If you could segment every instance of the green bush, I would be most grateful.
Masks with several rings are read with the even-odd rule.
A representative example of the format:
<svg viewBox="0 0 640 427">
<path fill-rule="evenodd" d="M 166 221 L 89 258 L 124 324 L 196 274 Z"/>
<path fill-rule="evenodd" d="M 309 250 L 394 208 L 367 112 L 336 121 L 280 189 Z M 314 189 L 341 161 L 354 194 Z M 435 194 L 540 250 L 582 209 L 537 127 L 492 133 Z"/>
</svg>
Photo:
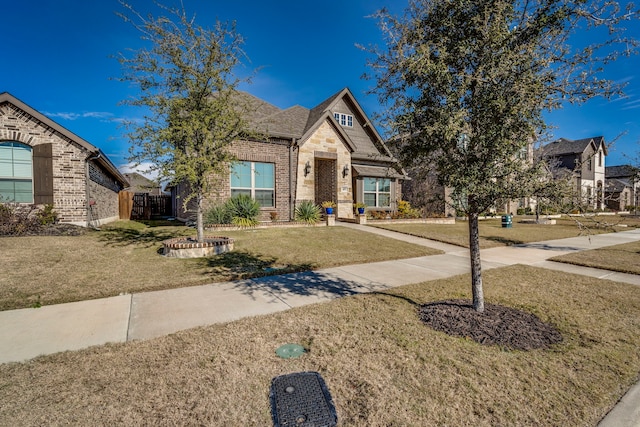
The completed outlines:
<svg viewBox="0 0 640 427">
<path fill-rule="evenodd" d="M 242 227 L 250 227 L 255 226 L 259 223 L 258 218 L 260 211 L 260 206 L 258 202 L 254 200 L 248 195 L 244 194 L 241 194 L 231 198 L 225 203 L 225 207 L 231 217 L 231 221 L 234 225 Z"/>
<path fill-rule="evenodd" d="M 37 211 L 36 216 L 41 225 L 55 224 L 58 220 L 58 216 L 57 212 L 53 208 L 53 204 L 45 204 L 42 210 Z"/>
<path fill-rule="evenodd" d="M 314 224 L 320 221 L 321 209 L 311 201 L 305 200 L 298 205 L 295 210 L 295 219 L 298 221 L 302 221 L 310 224 Z"/>
<path fill-rule="evenodd" d="M 397 206 L 397 213 L 395 216 L 396 218 L 407 219 L 413 219 L 420 218 L 421 214 L 419 210 L 411 207 L 410 202 L 403 200 L 399 200 Z"/>
<path fill-rule="evenodd" d="M 214 206 L 208 209 L 205 213 L 204 221 L 206 225 L 221 224 L 232 224 L 232 218 L 229 211 L 227 209 L 225 204 Z"/>
</svg>

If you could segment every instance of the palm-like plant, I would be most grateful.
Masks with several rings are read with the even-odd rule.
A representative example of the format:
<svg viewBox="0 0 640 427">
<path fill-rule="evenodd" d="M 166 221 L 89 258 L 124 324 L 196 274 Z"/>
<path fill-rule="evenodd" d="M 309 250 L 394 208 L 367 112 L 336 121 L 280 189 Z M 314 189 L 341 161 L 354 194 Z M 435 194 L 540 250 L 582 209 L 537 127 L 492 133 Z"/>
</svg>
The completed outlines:
<svg viewBox="0 0 640 427">
<path fill-rule="evenodd" d="M 321 213 L 321 209 L 315 204 L 311 201 L 305 200 L 298 205 L 295 210 L 295 218 L 297 221 L 301 221 L 305 222 L 309 224 L 314 224 L 320 221 Z"/>
<path fill-rule="evenodd" d="M 225 205 L 231 217 L 231 222 L 235 225 L 241 227 L 250 227 L 255 226 L 259 223 L 258 218 L 260 211 L 260 206 L 258 202 L 254 200 L 248 195 L 244 194 L 240 194 L 228 200 Z"/>
</svg>

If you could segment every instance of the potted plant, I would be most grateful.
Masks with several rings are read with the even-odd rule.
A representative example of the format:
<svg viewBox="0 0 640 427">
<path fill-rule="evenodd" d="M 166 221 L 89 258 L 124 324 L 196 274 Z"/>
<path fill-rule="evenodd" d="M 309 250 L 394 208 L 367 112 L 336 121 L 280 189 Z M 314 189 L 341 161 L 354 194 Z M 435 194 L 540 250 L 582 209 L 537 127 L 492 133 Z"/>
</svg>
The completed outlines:
<svg viewBox="0 0 640 427">
<path fill-rule="evenodd" d="M 336 207 L 336 203 L 332 201 L 325 201 L 321 203 L 321 205 L 325 210 L 326 214 L 329 215 L 333 214 L 333 211 Z"/>
<path fill-rule="evenodd" d="M 359 215 L 363 215 L 365 211 L 366 206 L 364 203 L 358 202 L 354 204 L 355 209 L 356 208 Z"/>
</svg>

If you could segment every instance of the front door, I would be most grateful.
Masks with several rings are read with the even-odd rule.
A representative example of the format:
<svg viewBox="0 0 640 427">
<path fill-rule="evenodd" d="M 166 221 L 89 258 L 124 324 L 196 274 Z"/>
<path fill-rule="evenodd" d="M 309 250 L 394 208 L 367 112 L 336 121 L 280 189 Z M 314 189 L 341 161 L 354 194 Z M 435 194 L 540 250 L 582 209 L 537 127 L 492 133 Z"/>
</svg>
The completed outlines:
<svg viewBox="0 0 640 427">
<path fill-rule="evenodd" d="M 315 203 L 319 205 L 325 201 L 333 201 L 337 203 L 337 172 L 336 168 L 337 162 L 335 159 L 316 159 L 314 168 L 315 172 Z"/>
</svg>

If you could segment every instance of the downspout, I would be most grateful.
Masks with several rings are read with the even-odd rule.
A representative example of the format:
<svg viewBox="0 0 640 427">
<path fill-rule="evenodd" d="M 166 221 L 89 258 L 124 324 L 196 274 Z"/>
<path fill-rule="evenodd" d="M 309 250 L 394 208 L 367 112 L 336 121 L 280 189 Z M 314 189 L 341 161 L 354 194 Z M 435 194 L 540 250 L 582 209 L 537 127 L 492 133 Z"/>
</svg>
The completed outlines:
<svg viewBox="0 0 640 427">
<path fill-rule="evenodd" d="M 86 196 L 87 218 L 87 227 L 90 227 L 96 230 L 100 229 L 96 226 L 91 225 L 91 213 L 92 207 L 90 203 L 90 190 L 89 192 L 90 184 L 90 179 L 89 162 L 98 159 L 103 155 L 98 150 L 97 154 L 92 157 L 88 157 L 85 162 L 86 166 Z"/>
<path fill-rule="evenodd" d="M 293 170 L 293 152 L 296 140 L 292 137 L 291 142 L 289 149 L 289 220 L 294 220 L 294 208 L 296 193 L 296 189 L 294 186 L 294 173 L 298 174 L 297 173 L 297 167 L 295 173 Z"/>
</svg>

